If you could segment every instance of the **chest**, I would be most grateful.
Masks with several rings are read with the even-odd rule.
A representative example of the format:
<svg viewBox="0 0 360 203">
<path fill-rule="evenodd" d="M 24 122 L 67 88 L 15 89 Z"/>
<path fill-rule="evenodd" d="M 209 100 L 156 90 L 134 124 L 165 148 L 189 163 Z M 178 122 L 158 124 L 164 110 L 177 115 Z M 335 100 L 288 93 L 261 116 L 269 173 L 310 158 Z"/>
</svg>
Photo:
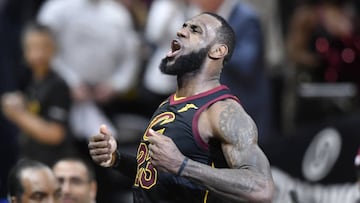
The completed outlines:
<svg viewBox="0 0 360 203">
<path fill-rule="evenodd" d="M 196 104 L 192 103 L 183 103 L 185 104 L 173 105 L 165 105 L 161 107 L 155 112 L 153 117 L 148 127 L 148 129 L 152 128 L 154 130 L 171 138 L 177 146 L 181 152 L 187 156 L 195 158 L 201 158 L 204 162 L 207 157 L 207 152 L 200 147 L 197 139 L 194 132 L 198 125 L 196 117 L 197 111 L 200 107 Z"/>
</svg>

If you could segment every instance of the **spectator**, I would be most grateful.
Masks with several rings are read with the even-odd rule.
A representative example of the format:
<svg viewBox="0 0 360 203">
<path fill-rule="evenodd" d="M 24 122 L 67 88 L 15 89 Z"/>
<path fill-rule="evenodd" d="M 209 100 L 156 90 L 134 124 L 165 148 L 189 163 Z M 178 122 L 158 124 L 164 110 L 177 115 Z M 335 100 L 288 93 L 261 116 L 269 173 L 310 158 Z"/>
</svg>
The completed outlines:
<svg viewBox="0 0 360 203">
<path fill-rule="evenodd" d="M 325 95 L 326 91 L 318 91 L 311 95 L 305 93 L 299 92 L 296 96 L 297 105 L 295 115 L 295 122 L 298 124 L 308 123 L 310 121 L 321 121 L 325 118 L 342 114 L 347 114 L 359 108 L 359 103 L 356 97 L 360 89 L 360 69 L 358 68 L 360 64 L 360 49 L 358 42 L 359 33 L 356 33 L 356 27 L 353 21 L 353 16 L 349 15 L 346 5 L 347 1 L 334 0 L 330 1 L 316 0 L 318 1 L 308 1 L 296 8 L 294 15 L 292 17 L 288 35 L 287 43 L 289 56 L 296 69 L 296 86 L 298 89 L 308 87 L 315 91 L 317 87 L 326 87 L 325 84 L 335 84 L 331 89 L 335 87 L 341 88 L 340 84 L 347 84 L 354 89 L 358 88 L 358 92 L 350 90 L 351 94 L 346 94 L 347 89 L 339 89 L 335 92 L 344 94 L 337 97 L 336 101 L 331 94 Z M 320 96 L 325 99 L 318 99 Z"/>
<path fill-rule="evenodd" d="M 156 109 L 158 104 L 176 89 L 176 77 L 173 76 L 162 74 L 159 68 L 159 62 L 169 50 L 169 44 L 178 29 L 187 18 L 187 7 L 183 0 L 167 1 L 169 0 L 155 0 L 151 5 L 145 29 L 145 40 L 154 47 L 154 51 L 147 64 L 144 77 L 144 85 L 146 89 L 151 92 L 151 94 L 155 96 L 154 104 L 151 109 Z"/>
<path fill-rule="evenodd" d="M 68 114 L 71 103 L 70 95 L 68 87 L 64 81 L 51 70 L 50 62 L 55 50 L 55 45 L 50 31 L 47 27 L 37 24 L 32 24 L 25 29 L 23 39 L 23 44 L 25 59 L 33 74 L 31 83 L 28 85 L 24 94 L 20 92 L 11 92 L 7 93 L 2 96 L 2 110 L 5 116 L 17 126 L 23 132 L 20 138 L 21 156 L 41 161 L 51 166 L 53 160 L 76 153 L 72 145 L 70 133 L 67 126 Z"/>
<path fill-rule="evenodd" d="M 266 60 L 266 67 L 270 69 L 274 72 L 275 71 L 281 71 L 279 70 L 272 70 L 277 68 L 283 65 L 284 59 L 284 44 L 281 25 L 280 20 L 278 5 L 280 0 L 270 0 L 266 1 L 258 0 L 243 0 L 247 3 L 254 7 L 259 16 L 261 20 L 261 26 L 264 34 L 265 48 L 266 52 L 265 56 Z"/>
<path fill-rule="evenodd" d="M 59 184 L 50 168 L 40 162 L 29 160 L 21 160 L 16 164 L 10 172 L 9 177 L 8 191 L 9 201 L 12 203 L 25 203 L 30 202 L 39 203 L 43 202 L 60 203 L 61 197 L 61 189 Z"/>
<path fill-rule="evenodd" d="M 266 74 L 266 70 L 264 62 L 264 44 L 260 20 L 252 7 L 238 1 L 232 0 L 216 0 L 212 1 L 202 0 L 191 0 L 192 4 L 197 6 L 200 10 L 214 12 L 227 19 L 234 30 L 236 35 L 236 44 L 232 59 L 224 66 L 221 81 L 230 88 L 233 93 L 238 96 L 244 108 L 254 120 L 258 128 L 260 143 L 265 141 L 272 133 L 271 115 L 272 111 L 271 104 L 271 90 L 269 78 Z"/>
<path fill-rule="evenodd" d="M 95 173 L 91 166 L 84 161 L 80 159 L 72 158 L 65 158 L 56 162 L 56 163 L 53 167 L 53 171 L 55 175 L 60 183 L 62 190 L 63 195 L 62 198 L 62 202 L 65 203 L 69 202 L 76 203 L 95 203 L 95 199 L 97 190 L 97 185 L 95 177 Z"/>
<path fill-rule="evenodd" d="M 95 113 L 72 121 L 76 129 L 81 128 L 76 132 L 85 136 L 95 133 L 93 126 L 98 126 L 97 117 L 102 122 L 103 113 L 94 106 L 94 102 L 98 104 L 106 111 L 106 115 L 113 114 L 113 106 L 112 101 L 116 100 L 116 106 L 120 106 L 119 101 L 126 102 L 137 81 L 139 66 L 139 55 L 138 38 L 133 25 L 130 13 L 122 4 L 113 0 L 52 0 L 44 4 L 39 13 L 38 20 L 52 29 L 59 44 L 59 51 L 54 61 L 56 70 L 70 85 L 72 94 L 75 101 L 74 110 L 74 114 L 78 114 L 83 111 L 90 111 Z M 87 121 L 87 117 L 95 117 L 95 122 Z"/>
<path fill-rule="evenodd" d="M 22 58 L 20 38 L 22 26 L 27 22 L 35 17 L 37 12 L 38 8 L 45 0 L 0 0 L 0 60 L 0 95 L 9 91 L 13 91 L 22 87 L 24 80 L 21 76 L 25 71 L 27 69 L 20 65 L 23 61 Z M 7 179 L 9 170 L 16 162 L 18 156 L 17 131 L 16 127 L 6 120 L 6 119 L 2 113 L 0 113 L 0 158 L 2 161 L 0 169 L 0 203 L 2 198 L 6 199 L 7 191 Z"/>
</svg>

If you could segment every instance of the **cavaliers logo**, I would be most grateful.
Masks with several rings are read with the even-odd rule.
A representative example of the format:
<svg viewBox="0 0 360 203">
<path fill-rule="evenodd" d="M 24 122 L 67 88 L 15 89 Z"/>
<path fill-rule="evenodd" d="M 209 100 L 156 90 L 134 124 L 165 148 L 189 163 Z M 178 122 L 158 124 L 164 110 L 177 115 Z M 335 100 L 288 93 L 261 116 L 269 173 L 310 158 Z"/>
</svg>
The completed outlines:
<svg viewBox="0 0 360 203">
<path fill-rule="evenodd" d="M 134 185 L 135 186 L 139 187 L 140 186 L 145 189 L 149 189 L 153 187 L 156 183 L 158 178 L 158 173 L 155 167 L 151 164 L 148 146 L 145 142 L 143 142 L 139 145 L 137 153 L 137 172 Z M 161 114 L 160 114 L 153 119 L 150 123 L 144 134 L 143 139 L 143 141 L 147 141 L 148 140 L 149 132 L 148 134 L 149 129 L 150 129 L 156 125 L 164 125 L 168 123 L 173 122 L 175 119 L 175 114 L 171 112 L 165 112 Z M 161 128 L 160 130 L 157 130 L 157 132 L 163 134 L 165 130 L 165 128 Z"/>
</svg>

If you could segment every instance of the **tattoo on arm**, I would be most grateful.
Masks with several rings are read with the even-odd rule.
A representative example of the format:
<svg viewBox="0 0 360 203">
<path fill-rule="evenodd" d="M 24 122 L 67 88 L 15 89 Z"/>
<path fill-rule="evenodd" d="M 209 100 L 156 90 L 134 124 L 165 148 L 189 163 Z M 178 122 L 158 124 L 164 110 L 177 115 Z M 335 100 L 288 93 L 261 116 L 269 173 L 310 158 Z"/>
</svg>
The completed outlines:
<svg viewBox="0 0 360 203">
<path fill-rule="evenodd" d="M 232 102 L 228 102 L 219 116 L 219 123 L 220 133 L 224 135 L 225 141 L 234 144 L 239 147 L 238 145 L 246 146 L 247 145 L 257 141 L 257 130 L 255 125 L 253 121 L 239 104 L 236 104 Z"/>
<path fill-rule="evenodd" d="M 191 161 L 184 170 L 184 175 L 204 185 L 213 192 L 232 201 L 250 200 L 255 202 L 260 201 L 260 202 L 267 201 L 272 192 L 272 178 L 268 161 L 264 154 L 257 144 L 257 132 L 256 125 L 240 105 L 234 101 L 222 101 L 217 107 L 216 118 L 213 123 L 216 127 L 215 131 L 218 139 L 222 142 L 222 151 L 230 169 L 215 169 Z"/>
</svg>

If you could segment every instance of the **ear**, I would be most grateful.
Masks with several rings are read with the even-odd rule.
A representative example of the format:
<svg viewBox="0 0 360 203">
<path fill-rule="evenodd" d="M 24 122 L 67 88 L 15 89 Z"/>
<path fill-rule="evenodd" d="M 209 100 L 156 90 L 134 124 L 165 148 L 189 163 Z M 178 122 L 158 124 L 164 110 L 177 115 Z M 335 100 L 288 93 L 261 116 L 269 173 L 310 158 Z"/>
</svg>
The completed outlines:
<svg viewBox="0 0 360 203">
<path fill-rule="evenodd" d="M 213 59 L 217 59 L 224 58 L 228 53 L 228 49 L 227 45 L 223 44 L 216 44 L 212 46 L 209 52 L 209 57 Z"/>
<path fill-rule="evenodd" d="M 94 201 L 96 199 L 97 189 L 97 185 L 96 181 L 93 181 L 89 184 L 91 184 L 90 187 L 90 196 Z"/>
</svg>

